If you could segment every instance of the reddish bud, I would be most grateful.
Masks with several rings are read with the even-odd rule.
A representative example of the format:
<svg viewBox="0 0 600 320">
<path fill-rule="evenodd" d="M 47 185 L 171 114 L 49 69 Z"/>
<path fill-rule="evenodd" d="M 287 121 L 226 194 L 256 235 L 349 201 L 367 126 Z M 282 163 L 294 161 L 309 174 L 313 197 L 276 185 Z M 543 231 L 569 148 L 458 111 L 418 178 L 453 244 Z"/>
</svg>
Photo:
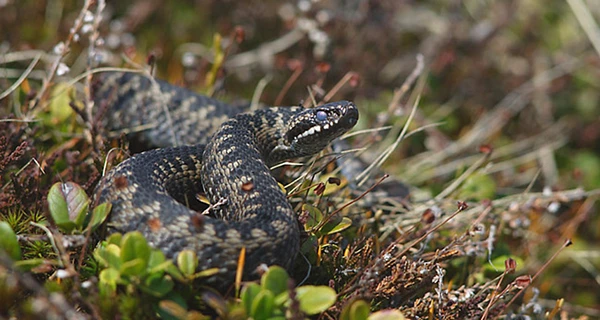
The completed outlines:
<svg viewBox="0 0 600 320">
<path fill-rule="evenodd" d="M 303 210 L 298 217 L 298 222 L 302 225 L 306 224 L 308 220 L 309 214 L 310 213 L 306 210 Z"/>
<path fill-rule="evenodd" d="M 429 224 L 435 221 L 435 215 L 433 211 L 429 208 L 423 212 L 421 219 L 422 222 L 426 224 Z"/>
<path fill-rule="evenodd" d="M 352 87 L 356 87 L 359 85 L 360 81 L 360 76 L 358 73 L 352 72 L 351 75 L 349 82 L 350 86 Z"/>
<path fill-rule="evenodd" d="M 319 196 L 322 195 L 325 190 L 325 184 L 321 182 L 315 187 L 314 193 Z"/>
<path fill-rule="evenodd" d="M 329 63 L 323 62 L 319 62 L 316 67 L 316 71 L 319 73 L 325 74 L 326 73 L 331 69 L 331 65 Z"/>
<path fill-rule="evenodd" d="M 523 275 L 516 278 L 513 282 L 514 285 L 520 288 L 524 288 L 528 286 L 531 282 L 532 281 L 531 276 L 527 275 Z"/>
<path fill-rule="evenodd" d="M 146 60 L 146 64 L 153 67 L 156 62 L 156 55 L 154 53 L 150 53 L 147 57 Z"/>
<path fill-rule="evenodd" d="M 238 44 L 244 41 L 245 39 L 245 30 L 240 26 L 236 26 L 234 32 L 234 38 L 235 40 Z"/>
<path fill-rule="evenodd" d="M 486 154 L 490 154 L 493 150 L 492 146 L 488 144 L 484 144 L 479 146 L 479 152 Z"/>
<path fill-rule="evenodd" d="M 516 261 L 513 259 L 511 258 L 509 258 L 505 260 L 505 269 L 506 273 L 511 273 L 515 272 L 517 265 Z"/>
</svg>

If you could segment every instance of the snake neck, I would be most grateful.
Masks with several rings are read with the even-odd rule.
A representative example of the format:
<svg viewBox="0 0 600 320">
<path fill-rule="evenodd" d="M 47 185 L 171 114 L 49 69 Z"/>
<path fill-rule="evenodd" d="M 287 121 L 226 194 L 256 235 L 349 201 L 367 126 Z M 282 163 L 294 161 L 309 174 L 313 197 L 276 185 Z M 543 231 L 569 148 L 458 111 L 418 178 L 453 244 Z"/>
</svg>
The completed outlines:
<svg viewBox="0 0 600 320">
<path fill-rule="evenodd" d="M 252 143 L 256 148 L 265 164 L 269 167 L 284 161 L 295 158 L 306 156 L 306 153 L 293 147 L 287 139 L 286 134 L 289 130 L 290 119 L 305 109 L 301 107 L 273 107 L 239 115 L 235 119 L 231 125 L 238 126 L 242 130 L 247 130 L 249 136 L 252 137 Z"/>
<path fill-rule="evenodd" d="M 237 221 L 251 217 L 265 221 L 285 220 L 287 223 L 294 222 L 295 218 L 286 197 L 271 174 L 268 165 L 272 163 L 267 157 L 270 148 L 282 142 L 280 126 L 284 123 L 286 116 L 279 112 L 276 116 L 267 112 L 276 112 L 276 109 L 265 109 L 258 112 L 240 115 L 224 123 L 208 144 L 204 152 L 201 173 L 204 189 L 211 203 L 215 203 L 225 199 L 227 204 L 221 208 L 214 209 L 212 213 L 223 219 Z"/>
</svg>

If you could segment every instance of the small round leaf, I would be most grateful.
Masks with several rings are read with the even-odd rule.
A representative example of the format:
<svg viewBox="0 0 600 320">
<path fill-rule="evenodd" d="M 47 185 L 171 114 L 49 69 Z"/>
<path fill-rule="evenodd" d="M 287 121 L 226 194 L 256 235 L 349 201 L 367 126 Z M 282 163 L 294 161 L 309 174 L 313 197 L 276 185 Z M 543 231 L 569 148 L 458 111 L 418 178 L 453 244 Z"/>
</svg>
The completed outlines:
<svg viewBox="0 0 600 320">
<path fill-rule="evenodd" d="M 261 284 L 262 288 L 271 291 L 275 297 L 276 296 L 286 291 L 287 291 L 289 277 L 286 271 L 282 267 L 276 266 L 271 266 L 267 271 L 261 278 Z"/>
<path fill-rule="evenodd" d="M 194 251 L 188 250 L 183 250 L 178 254 L 177 259 L 177 265 L 180 271 L 187 277 L 193 276 L 196 270 L 198 263 L 197 257 Z"/>
<path fill-rule="evenodd" d="M 171 291 L 174 287 L 174 283 L 172 279 L 168 276 L 164 276 L 161 274 L 155 273 L 146 278 L 144 282 L 144 286 L 141 287 L 144 291 L 156 297 L 162 297 Z"/>
<path fill-rule="evenodd" d="M 103 266 L 107 267 L 111 267 L 116 269 L 120 269 L 121 265 L 121 257 L 120 259 L 121 249 L 117 245 L 113 244 L 109 244 L 102 247 L 100 247 L 94 251 L 94 256 Z"/>
<path fill-rule="evenodd" d="M 369 317 L 370 311 L 369 304 L 363 300 L 353 300 L 343 308 L 340 318 L 342 320 L 365 320 Z"/>
<path fill-rule="evenodd" d="M 14 260 L 20 260 L 22 255 L 20 246 L 19 245 L 18 240 L 16 235 L 9 224 L 4 221 L 0 221 L 0 250 L 5 251 L 10 258 Z"/>
<path fill-rule="evenodd" d="M 265 290 L 261 290 L 256 296 L 253 300 L 252 303 L 250 314 L 254 319 L 266 319 L 270 317 L 273 313 L 274 303 L 274 297 L 272 292 Z"/>
<path fill-rule="evenodd" d="M 120 275 L 118 270 L 112 268 L 108 268 L 101 271 L 99 277 L 99 287 L 101 295 L 112 295 L 116 291 L 117 283 L 120 279 Z"/>
<path fill-rule="evenodd" d="M 313 206 L 308 204 L 304 204 L 301 209 L 308 212 L 308 219 L 305 225 L 305 230 L 308 230 L 307 231 L 316 226 L 322 221 L 323 217 L 323 215 L 321 211 L 317 208 Z"/>
<path fill-rule="evenodd" d="M 261 290 L 261 288 L 258 284 L 254 283 L 250 283 L 242 288 L 241 294 L 240 296 L 245 309 L 248 314 L 251 312 L 252 302 L 253 302 L 255 298 Z"/>
<path fill-rule="evenodd" d="M 111 203 L 106 202 L 101 204 L 97 206 L 93 209 L 91 219 L 88 226 L 93 230 L 98 227 L 98 226 L 104 222 L 110 212 L 112 207 Z"/>
<path fill-rule="evenodd" d="M 49 210 L 54 221 L 59 228 L 65 232 L 70 232 L 76 228 L 81 228 L 83 225 L 90 201 L 84 190 L 78 184 L 71 182 L 67 182 L 65 183 L 55 183 L 51 188 L 48 195 L 48 200 Z"/>
<path fill-rule="evenodd" d="M 336 300 L 336 295 L 335 291 L 331 288 L 326 286 L 303 286 L 296 288 L 297 298 L 300 303 L 300 309 L 308 315 L 320 313 L 326 310 L 334 304 Z"/>
<path fill-rule="evenodd" d="M 151 249 L 143 235 L 139 232 L 135 231 L 124 235 L 121 241 L 121 260 L 123 264 L 121 267 L 121 271 L 129 275 L 139 275 L 145 272 L 150 257 Z"/>
<path fill-rule="evenodd" d="M 320 233 L 328 234 L 332 234 L 340 232 L 346 229 L 352 225 L 352 221 L 350 218 L 346 217 L 342 217 L 338 219 L 333 219 L 333 220 L 325 224 L 321 230 L 320 229 Z"/>
</svg>

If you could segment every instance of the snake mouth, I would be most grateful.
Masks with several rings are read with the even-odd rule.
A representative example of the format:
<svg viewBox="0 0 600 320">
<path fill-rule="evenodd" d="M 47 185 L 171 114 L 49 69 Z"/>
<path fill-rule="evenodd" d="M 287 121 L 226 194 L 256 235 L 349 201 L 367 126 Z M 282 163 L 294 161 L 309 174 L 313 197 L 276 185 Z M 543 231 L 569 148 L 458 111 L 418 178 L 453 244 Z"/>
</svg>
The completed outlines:
<svg viewBox="0 0 600 320">
<path fill-rule="evenodd" d="M 292 122 L 286 138 L 291 145 L 296 144 L 305 144 L 316 143 L 319 145 L 327 144 L 352 128 L 358 122 L 358 111 L 354 103 L 347 101 L 338 101 L 319 106 L 305 111 L 299 114 Z"/>
</svg>

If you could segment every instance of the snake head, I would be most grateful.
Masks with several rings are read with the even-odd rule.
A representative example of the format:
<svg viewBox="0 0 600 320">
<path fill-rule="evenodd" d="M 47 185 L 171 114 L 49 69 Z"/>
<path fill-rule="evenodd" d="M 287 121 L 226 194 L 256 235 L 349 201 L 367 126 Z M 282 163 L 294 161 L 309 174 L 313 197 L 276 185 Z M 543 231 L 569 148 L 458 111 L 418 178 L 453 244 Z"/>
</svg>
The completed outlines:
<svg viewBox="0 0 600 320">
<path fill-rule="evenodd" d="M 291 158 L 305 156 L 314 154 L 322 150 L 332 141 L 348 131 L 357 123 L 359 115 L 358 110 L 353 102 L 345 101 L 337 101 L 312 108 L 303 110 L 292 116 L 288 123 L 287 130 L 284 136 L 284 145 L 280 145 L 275 148 L 271 154 L 272 158 Z"/>
</svg>

